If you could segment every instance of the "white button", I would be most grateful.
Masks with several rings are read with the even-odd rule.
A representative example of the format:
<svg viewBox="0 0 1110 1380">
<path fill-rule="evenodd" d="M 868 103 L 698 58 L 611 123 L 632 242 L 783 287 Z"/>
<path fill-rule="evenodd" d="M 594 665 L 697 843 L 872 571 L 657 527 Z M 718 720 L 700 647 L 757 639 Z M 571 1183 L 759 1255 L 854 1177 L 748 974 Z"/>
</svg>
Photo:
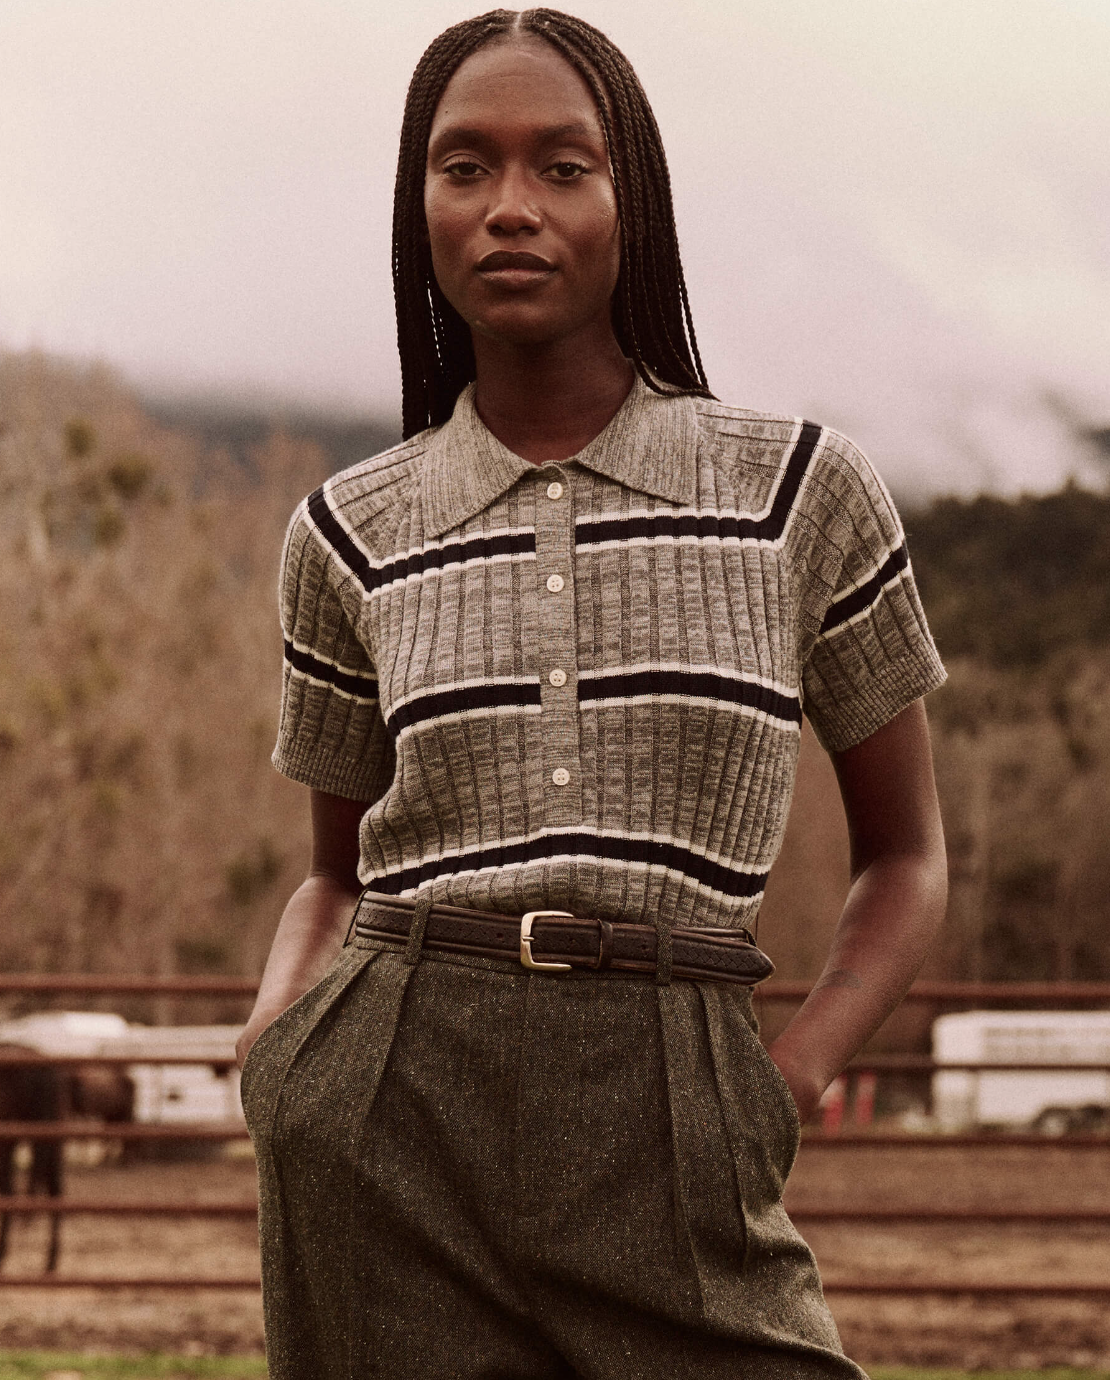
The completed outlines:
<svg viewBox="0 0 1110 1380">
<path fill-rule="evenodd" d="M 546 494 L 549 499 L 556 500 L 560 499 L 563 495 L 564 491 L 562 484 L 556 481 L 554 481 L 547 486 Z"/>
<path fill-rule="evenodd" d="M 570 774 L 568 770 L 564 768 L 557 768 L 552 773 L 552 781 L 556 786 L 561 787 L 566 786 L 570 780 Z"/>
<path fill-rule="evenodd" d="M 558 574 L 554 574 L 549 576 L 546 582 L 546 586 L 549 592 L 556 593 L 561 592 L 564 587 L 564 578 Z"/>
<path fill-rule="evenodd" d="M 566 672 L 560 668 L 555 668 L 549 674 L 549 681 L 552 686 L 557 687 L 561 687 L 565 685 L 567 680 Z"/>
</svg>

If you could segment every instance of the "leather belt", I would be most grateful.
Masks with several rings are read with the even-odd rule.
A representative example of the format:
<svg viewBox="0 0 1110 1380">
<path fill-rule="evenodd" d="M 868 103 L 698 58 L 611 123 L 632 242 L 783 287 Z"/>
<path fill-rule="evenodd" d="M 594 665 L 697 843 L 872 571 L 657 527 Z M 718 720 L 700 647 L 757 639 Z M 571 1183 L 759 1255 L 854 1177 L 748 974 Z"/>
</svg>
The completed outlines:
<svg viewBox="0 0 1110 1380">
<path fill-rule="evenodd" d="M 658 938 L 655 926 L 578 917 L 555 911 L 533 911 L 519 918 L 496 912 L 446 906 L 432 906 L 427 915 L 422 946 L 432 950 L 500 959 L 517 956 L 525 968 L 540 972 L 563 971 L 575 968 L 655 975 Z M 672 977 L 755 984 L 773 974 L 774 966 L 745 929 L 675 927 L 672 931 Z M 354 937 L 388 943 L 407 942 L 416 902 L 366 891 L 362 894 L 351 925 Z"/>
</svg>

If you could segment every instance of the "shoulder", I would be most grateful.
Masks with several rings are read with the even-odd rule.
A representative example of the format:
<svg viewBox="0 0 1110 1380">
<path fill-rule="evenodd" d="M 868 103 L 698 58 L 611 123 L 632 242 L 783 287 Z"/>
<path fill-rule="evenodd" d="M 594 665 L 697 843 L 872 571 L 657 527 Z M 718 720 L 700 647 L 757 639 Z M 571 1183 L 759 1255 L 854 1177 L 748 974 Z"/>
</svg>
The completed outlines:
<svg viewBox="0 0 1110 1380">
<path fill-rule="evenodd" d="M 817 421 L 797 416 L 767 412 L 726 404 L 714 399 L 694 398 L 700 443 L 723 465 L 763 464 L 779 470 L 789 459 L 793 451 L 804 451 L 810 470 L 826 479 L 869 480 L 875 473 L 870 461 L 858 446 L 842 433 Z"/>
<path fill-rule="evenodd" d="M 890 496 L 866 454 L 840 431 L 801 417 L 754 410 L 699 398 L 695 400 L 700 452 L 717 473 L 726 472 L 742 491 L 754 485 L 765 493 L 770 485 L 779 500 L 789 499 L 792 510 L 814 517 L 876 509 L 894 513 Z"/>
<path fill-rule="evenodd" d="M 350 566 L 351 548 L 366 555 L 388 548 L 395 535 L 398 517 L 410 510 L 419 481 L 423 458 L 437 429 L 433 428 L 338 472 L 302 500 L 292 515 L 286 541 L 287 552 L 300 547 L 313 547 L 323 555 L 336 554 Z"/>
<path fill-rule="evenodd" d="M 303 500 L 297 510 L 297 515 L 312 515 L 325 507 L 348 527 L 370 535 L 378 522 L 390 511 L 410 504 L 419 479 L 422 460 L 436 429 L 431 429 L 365 460 L 339 471 Z"/>
</svg>

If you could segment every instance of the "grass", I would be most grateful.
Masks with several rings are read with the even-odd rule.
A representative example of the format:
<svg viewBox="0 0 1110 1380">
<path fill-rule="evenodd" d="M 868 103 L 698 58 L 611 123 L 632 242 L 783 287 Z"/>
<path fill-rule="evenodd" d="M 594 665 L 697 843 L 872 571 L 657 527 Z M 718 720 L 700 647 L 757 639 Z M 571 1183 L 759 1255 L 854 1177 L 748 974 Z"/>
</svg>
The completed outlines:
<svg viewBox="0 0 1110 1380">
<path fill-rule="evenodd" d="M 263 1358 L 233 1357 L 195 1358 L 160 1354 L 143 1357 L 98 1356 L 69 1353 L 21 1352 L 0 1352 L 0 1380 L 82 1380 L 86 1377 L 102 1380 L 264 1380 L 266 1369 Z M 1107 1373 L 1060 1367 L 1035 1370 L 976 1371 L 970 1372 L 948 1369 L 922 1369 L 910 1367 L 877 1367 L 870 1370 L 871 1380 L 978 1380 L 1110 1380 Z"/>
<path fill-rule="evenodd" d="M 267 1373 L 265 1362 L 261 1357 L 185 1357 L 160 1354 L 135 1357 L 30 1351 L 0 1352 L 0 1380 L 82 1380 L 86 1377 L 94 1377 L 98 1380 L 263 1380 Z"/>
<path fill-rule="evenodd" d="M 1051 1367 L 1035 1370 L 990 1370 L 962 1371 L 952 1369 L 880 1366 L 868 1369 L 871 1380 L 966 1380 L 1014 1380 L 1108 1380 L 1107 1372 L 1065 1367 Z"/>
</svg>

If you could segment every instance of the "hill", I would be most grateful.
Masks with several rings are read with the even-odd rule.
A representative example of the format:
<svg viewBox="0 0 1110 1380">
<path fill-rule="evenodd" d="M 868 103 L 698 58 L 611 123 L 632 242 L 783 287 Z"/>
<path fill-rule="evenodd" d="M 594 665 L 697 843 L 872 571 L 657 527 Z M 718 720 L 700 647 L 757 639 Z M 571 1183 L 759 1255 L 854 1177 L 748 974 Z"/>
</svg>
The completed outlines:
<svg viewBox="0 0 1110 1380">
<path fill-rule="evenodd" d="M 1052 494 L 1008 501 L 984 495 L 970 500 L 943 498 L 907 518 L 906 527 L 916 576 L 938 645 L 947 657 L 974 657 L 997 667 L 1037 667 L 1063 651 L 1110 646 L 1110 496 L 1071 486 Z"/>
<path fill-rule="evenodd" d="M 161 426 L 193 437 L 203 449 L 209 469 L 200 479 L 203 490 L 233 480 L 259 482 L 262 478 L 253 454 L 276 431 L 283 432 L 295 441 L 317 447 L 325 457 L 329 472 L 337 471 L 396 444 L 400 439 L 400 424 L 374 415 L 354 416 L 268 404 L 185 396 L 173 398 L 155 395 L 139 395 L 143 411 Z"/>
</svg>

